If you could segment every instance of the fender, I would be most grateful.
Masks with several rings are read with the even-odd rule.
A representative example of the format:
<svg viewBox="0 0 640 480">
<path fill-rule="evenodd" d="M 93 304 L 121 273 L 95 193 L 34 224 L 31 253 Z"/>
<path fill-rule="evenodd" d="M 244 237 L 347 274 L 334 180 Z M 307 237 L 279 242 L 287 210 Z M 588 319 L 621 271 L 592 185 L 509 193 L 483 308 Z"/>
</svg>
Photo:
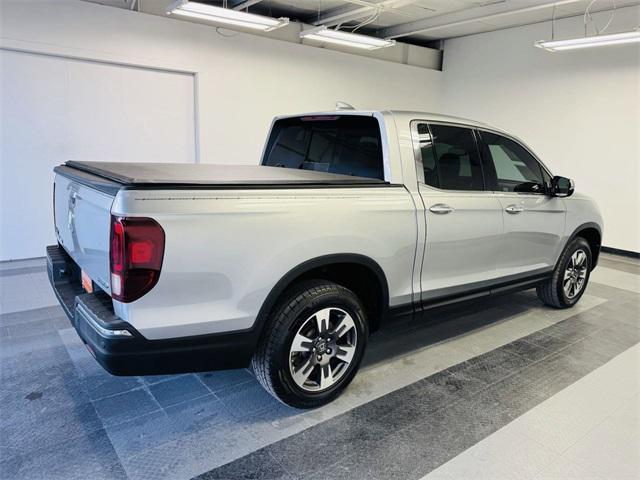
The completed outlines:
<svg viewBox="0 0 640 480">
<path fill-rule="evenodd" d="M 601 227 L 596 223 L 592 222 L 588 222 L 580 225 L 575 229 L 565 242 L 563 247 L 559 255 L 554 268 L 556 268 L 562 253 L 568 244 L 576 238 L 580 233 L 582 231 L 589 228 L 592 228 L 596 230 L 600 236 L 600 241 L 602 238 L 602 231 Z M 593 270 L 597 265 L 600 250 L 601 246 L 601 241 L 596 250 L 592 252 L 592 257 L 593 264 L 591 270 Z"/>
<path fill-rule="evenodd" d="M 363 255 L 350 253 L 332 254 L 320 256 L 306 261 L 293 268 L 280 279 L 268 294 L 260 309 L 253 328 L 257 339 L 261 336 L 264 325 L 269 315 L 282 293 L 291 285 L 294 280 L 311 271 L 324 266 L 349 263 L 363 266 L 372 271 L 377 278 L 382 294 L 381 310 L 379 313 L 381 320 L 386 316 L 389 306 L 389 298 L 388 285 L 385 273 L 377 262 L 371 258 Z"/>
</svg>

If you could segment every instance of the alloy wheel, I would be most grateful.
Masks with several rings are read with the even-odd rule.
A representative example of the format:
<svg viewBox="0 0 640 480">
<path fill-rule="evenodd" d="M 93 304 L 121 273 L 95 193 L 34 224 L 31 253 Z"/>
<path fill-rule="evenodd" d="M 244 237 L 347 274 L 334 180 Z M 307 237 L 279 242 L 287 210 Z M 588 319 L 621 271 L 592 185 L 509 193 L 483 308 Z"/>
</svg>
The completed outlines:
<svg viewBox="0 0 640 480">
<path fill-rule="evenodd" d="M 563 287 L 565 295 L 569 299 L 575 298 L 582 290 L 586 281 L 588 264 L 587 259 L 587 255 L 584 250 L 578 248 L 572 255 L 565 269 L 563 280 Z"/>
<path fill-rule="evenodd" d="M 341 308 L 331 307 L 319 310 L 305 320 L 294 336 L 289 353 L 289 366 L 292 377 L 297 386 L 306 391 L 315 392 L 325 391 L 333 386 L 344 376 L 352 362 L 355 354 L 358 340 L 356 325 L 351 315 Z"/>
</svg>

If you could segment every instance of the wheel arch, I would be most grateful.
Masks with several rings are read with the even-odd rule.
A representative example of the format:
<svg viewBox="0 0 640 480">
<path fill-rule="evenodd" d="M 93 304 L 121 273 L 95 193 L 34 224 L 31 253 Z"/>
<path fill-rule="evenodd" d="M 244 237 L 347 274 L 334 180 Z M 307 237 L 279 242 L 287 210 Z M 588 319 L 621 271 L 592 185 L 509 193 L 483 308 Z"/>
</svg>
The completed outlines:
<svg viewBox="0 0 640 480">
<path fill-rule="evenodd" d="M 601 247 L 602 233 L 601 227 L 597 223 L 591 222 L 582 224 L 576 228 L 567 240 L 563 249 L 573 240 L 578 237 L 582 237 L 588 242 L 591 249 L 592 257 L 592 262 L 591 271 L 595 268 L 597 264 Z"/>
<path fill-rule="evenodd" d="M 312 278 L 332 281 L 352 290 L 363 302 L 367 311 L 370 331 L 374 331 L 379 327 L 389 308 L 389 296 L 388 285 L 385 273 L 378 263 L 369 257 L 358 254 L 346 253 L 324 255 L 306 261 L 293 268 L 282 277 L 269 292 L 259 311 L 256 321 L 258 339 L 260 338 L 269 315 L 283 294 L 298 281 Z"/>
</svg>

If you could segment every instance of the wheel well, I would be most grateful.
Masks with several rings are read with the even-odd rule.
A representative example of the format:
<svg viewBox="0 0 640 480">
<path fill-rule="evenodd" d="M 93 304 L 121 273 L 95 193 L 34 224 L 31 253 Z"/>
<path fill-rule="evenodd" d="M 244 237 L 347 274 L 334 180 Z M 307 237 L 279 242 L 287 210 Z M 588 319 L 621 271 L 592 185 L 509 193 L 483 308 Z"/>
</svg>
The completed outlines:
<svg viewBox="0 0 640 480">
<path fill-rule="evenodd" d="M 327 280 L 345 287 L 355 293 L 364 305 L 368 320 L 370 332 L 376 331 L 379 327 L 388 307 L 388 294 L 386 280 L 382 272 L 362 263 L 345 261 L 324 264 L 307 269 L 291 278 L 287 278 L 286 285 L 280 285 L 278 299 L 286 289 L 302 280 L 314 279 Z M 273 304 L 278 301 L 275 298 Z"/>
<path fill-rule="evenodd" d="M 601 242 L 601 237 L 600 233 L 597 229 L 593 228 L 586 228 L 581 230 L 575 234 L 575 237 L 581 237 L 585 239 L 589 244 L 592 254 L 592 270 L 597 264 L 600 250 Z"/>
<path fill-rule="evenodd" d="M 386 307 L 384 300 L 385 295 L 379 280 L 376 274 L 366 266 L 355 263 L 338 263 L 319 267 L 309 271 L 302 275 L 299 279 L 323 279 L 328 280 L 343 286 L 354 292 L 362 302 L 365 308 L 369 322 L 370 331 L 374 331 L 379 328 L 382 316 Z"/>
</svg>

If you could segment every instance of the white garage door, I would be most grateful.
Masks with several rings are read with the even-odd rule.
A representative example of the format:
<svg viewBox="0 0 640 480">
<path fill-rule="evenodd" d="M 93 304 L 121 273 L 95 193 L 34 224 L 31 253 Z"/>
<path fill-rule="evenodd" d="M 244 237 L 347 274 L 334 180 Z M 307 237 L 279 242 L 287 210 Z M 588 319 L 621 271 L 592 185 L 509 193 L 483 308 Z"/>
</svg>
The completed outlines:
<svg viewBox="0 0 640 480">
<path fill-rule="evenodd" d="M 45 245 L 54 243 L 52 208 L 52 168 L 67 160 L 169 162 L 194 162 L 196 158 L 194 103 L 194 79 L 192 75 L 0 50 L 0 134 L 0 260 L 16 259 L 43 256 Z"/>
</svg>

